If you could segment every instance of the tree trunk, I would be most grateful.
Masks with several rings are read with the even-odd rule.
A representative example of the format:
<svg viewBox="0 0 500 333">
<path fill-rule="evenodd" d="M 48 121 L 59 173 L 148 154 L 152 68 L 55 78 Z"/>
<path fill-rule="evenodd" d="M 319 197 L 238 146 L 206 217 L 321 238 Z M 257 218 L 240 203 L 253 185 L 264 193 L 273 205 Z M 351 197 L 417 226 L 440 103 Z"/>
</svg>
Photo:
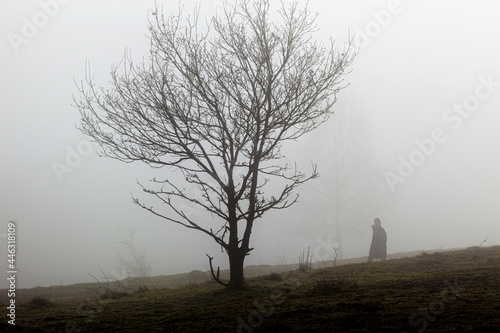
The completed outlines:
<svg viewBox="0 0 500 333">
<path fill-rule="evenodd" d="M 244 288 L 245 284 L 244 273 L 244 260 L 246 256 L 245 252 L 238 248 L 236 250 L 232 250 L 228 251 L 229 260 L 230 266 L 230 279 L 229 283 L 227 287 L 231 289 L 240 289 Z"/>
<path fill-rule="evenodd" d="M 337 247 L 337 258 L 335 259 L 342 260 L 343 258 L 342 231 L 340 223 L 341 223 L 340 218 L 340 214 L 341 204 L 340 202 L 341 198 L 340 194 L 340 190 L 337 185 L 336 189 L 335 200 L 335 219 L 334 223 L 336 239 Z M 339 174 L 337 172 L 337 179 L 336 184 L 340 184 Z"/>
<path fill-rule="evenodd" d="M 336 205 L 335 220 L 335 231 L 337 247 L 337 259 L 342 260 L 343 256 L 342 231 L 340 223 L 340 214 L 338 205 Z"/>
</svg>

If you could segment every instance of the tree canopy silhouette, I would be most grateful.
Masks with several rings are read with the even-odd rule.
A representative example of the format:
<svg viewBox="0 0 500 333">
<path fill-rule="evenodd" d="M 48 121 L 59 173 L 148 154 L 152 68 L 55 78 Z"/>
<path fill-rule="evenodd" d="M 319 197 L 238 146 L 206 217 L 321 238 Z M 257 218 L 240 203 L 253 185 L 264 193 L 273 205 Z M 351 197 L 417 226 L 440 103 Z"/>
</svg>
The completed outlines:
<svg viewBox="0 0 500 333">
<path fill-rule="evenodd" d="M 202 27 L 198 9 L 190 16 L 184 17 L 181 10 L 175 15 L 164 16 L 157 7 L 149 22 L 150 53 L 148 59 L 137 66 L 127 54 L 120 64 L 112 68 L 110 88 L 97 87 L 89 70 L 79 88 L 79 98 L 74 100 L 81 114 L 81 131 L 95 140 L 103 148 L 100 154 L 126 162 L 141 161 L 155 168 L 170 167 L 183 173 L 180 180 L 169 172 L 164 172 L 161 179 L 153 178 L 148 187 L 140 185 L 145 192 L 156 198 L 168 208 L 165 212 L 134 197 L 134 202 L 150 212 L 167 220 L 207 234 L 225 250 L 229 257 L 230 277 L 229 282 L 223 282 L 212 268 L 212 257 L 209 257 L 212 274 L 218 282 L 230 287 L 241 288 L 245 283 L 243 271 L 244 260 L 251 250 L 250 237 L 254 223 L 268 211 L 287 208 L 297 201 L 296 187 L 318 175 L 315 168 L 307 175 L 283 163 L 281 149 L 283 143 L 297 139 L 326 121 L 333 112 L 332 107 L 340 90 L 344 88 L 343 79 L 355 55 L 351 39 L 338 52 L 332 39 L 325 45 L 313 39 L 312 35 L 317 29 L 314 15 L 306 8 L 300 8 L 296 2 L 290 4 L 282 3 L 273 16 L 269 0 L 238 0 L 232 5 L 225 5 L 223 13 L 218 14 Z M 210 212 L 215 220 L 198 219 L 187 213 L 181 202 Z M 180 184 L 195 185 L 200 195 L 190 195 Z"/>
</svg>

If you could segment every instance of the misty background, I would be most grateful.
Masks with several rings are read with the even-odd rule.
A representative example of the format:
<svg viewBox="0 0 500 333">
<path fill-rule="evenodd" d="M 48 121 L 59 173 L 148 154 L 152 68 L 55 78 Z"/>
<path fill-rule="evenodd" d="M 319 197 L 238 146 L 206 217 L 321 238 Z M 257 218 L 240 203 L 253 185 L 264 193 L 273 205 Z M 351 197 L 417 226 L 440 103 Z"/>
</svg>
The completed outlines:
<svg viewBox="0 0 500 333">
<path fill-rule="evenodd" d="M 287 210 L 271 212 L 255 223 L 250 244 L 256 249 L 245 260 L 245 265 L 296 263 L 300 253 L 310 246 L 317 260 L 330 259 L 336 243 L 333 216 L 335 181 L 343 177 L 352 183 L 344 197 L 354 197 L 342 210 L 341 220 L 349 222 L 344 231 L 343 250 L 344 259 L 368 255 L 373 217 L 380 217 L 388 236 L 388 253 L 476 246 L 488 237 L 485 245 L 500 244 L 500 43 L 498 38 L 500 5 L 497 1 L 331 1 L 309 0 L 309 10 L 319 13 L 317 39 L 326 40 L 331 35 L 340 49 L 350 33 L 355 36 L 361 48 L 346 80 L 351 84 L 339 94 L 334 116 L 321 127 L 283 149 L 289 163 L 296 163 L 301 171 L 311 171 L 311 161 L 317 162 L 321 177 L 299 188 L 299 202 Z M 37 1 L 3 1 L 0 5 L 1 98 L 0 149 L 0 274 L 5 277 L 7 269 L 6 233 L 9 220 L 17 222 L 17 244 L 18 288 L 95 281 L 88 273 L 100 275 L 99 268 L 112 278 L 127 277 L 117 261 L 123 234 L 135 229 L 134 242 L 140 248 L 145 248 L 155 276 L 208 269 L 206 253 L 215 256 L 214 263 L 227 269 L 227 255 L 208 237 L 156 217 L 132 203 L 131 194 L 142 196 L 137 180 L 144 182 L 155 176 L 177 177 L 170 169 L 153 170 L 142 164 L 128 164 L 95 155 L 97 150 L 75 127 L 79 122 L 79 112 L 73 105 L 73 94 L 79 94 L 74 83 L 84 78 L 86 60 L 99 85 L 107 86 L 111 66 L 121 60 L 127 48 L 137 62 L 148 57 L 147 20 L 156 1 L 41 0 Z M 201 1 L 200 16 L 211 16 L 221 9 L 222 1 Z M 177 1 L 157 1 L 166 14 L 178 12 Z M 184 0 L 184 14 L 190 14 L 196 1 Z M 342 161 L 349 172 L 338 178 L 338 166 Z M 7 281 L 3 277 L 0 288 L 7 288 Z"/>
</svg>

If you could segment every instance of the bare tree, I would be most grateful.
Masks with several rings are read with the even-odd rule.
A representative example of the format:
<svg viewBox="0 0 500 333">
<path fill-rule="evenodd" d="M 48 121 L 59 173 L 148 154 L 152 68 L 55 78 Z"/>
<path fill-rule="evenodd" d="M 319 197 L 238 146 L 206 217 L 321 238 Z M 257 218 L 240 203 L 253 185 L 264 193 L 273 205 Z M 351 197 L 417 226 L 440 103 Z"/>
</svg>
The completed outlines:
<svg viewBox="0 0 500 333">
<path fill-rule="evenodd" d="M 141 249 L 136 246 L 134 239 L 135 230 L 129 230 L 127 235 L 123 235 L 120 231 L 120 235 L 122 239 L 120 243 L 119 248 L 124 249 L 125 255 L 122 251 L 115 249 L 117 253 L 119 265 L 124 269 L 128 276 L 135 277 L 146 277 L 151 275 L 152 270 L 150 261 L 147 256 L 147 248 L 145 247 Z"/>
<path fill-rule="evenodd" d="M 230 282 L 223 282 L 215 275 L 209 255 L 213 275 L 220 284 L 239 289 L 245 285 L 243 270 L 244 260 L 251 250 L 250 238 L 254 222 L 270 210 L 287 208 L 297 201 L 296 187 L 317 175 L 315 165 L 311 174 L 307 175 L 283 163 L 280 149 L 283 143 L 295 140 L 317 127 L 329 118 L 338 92 L 345 87 L 343 78 L 355 56 L 350 39 L 340 52 L 335 49 L 333 40 L 327 46 L 313 40 L 311 36 L 316 31 L 315 18 L 306 8 L 300 9 L 297 3 L 281 4 L 277 17 L 271 17 L 270 0 L 238 0 L 232 6 L 226 5 L 224 13 L 212 18 L 205 28 L 201 27 L 198 10 L 183 20 L 182 10 L 176 15 L 164 16 L 157 8 L 149 23 L 151 47 L 148 60 L 139 65 L 133 64 L 130 56 L 125 56 L 120 66 L 112 67 L 110 89 L 96 87 L 89 71 L 80 87 L 80 100 L 74 100 L 80 111 L 82 132 L 91 137 L 102 147 L 102 155 L 126 162 L 142 161 L 155 168 L 170 167 L 182 173 L 184 184 L 196 185 L 201 195 L 192 196 L 166 173 L 162 179 L 154 178 L 148 188 L 140 184 L 144 191 L 156 198 L 168 208 L 165 213 L 135 197 L 133 202 L 154 214 L 167 220 L 207 234 L 229 255 Z M 214 220 L 196 219 L 181 208 L 182 201 L 212 213 Z"/>
<path fill-rule="evenodd" d="M 320 234 L 334 234 L 335 247 L 326 250 L 335 255 L 335 259 L 343 259 L 344 255 L 343 242 L 359 232 L 361 227 L 365 227 L 367 223 L 372 221 L 374 214 L 380 210 L 384 200 L 378 190 L 379 181 L 375 177 L 378 170 L 374 164 L 369 145 L 368 128 L 363 122 L 363 118 L 358 109 L 354 111 L 351 103 L 349 111 L 345 110 L 336 113 L 327 126 L 321 129 L 325 132 L 316 137 L 310 144 L 316 148 L 322 176 L 320 182 L 313 182 L 309 184 L 315 194 L 308 203 L 310 216 L 314 216 L 315 220 L 323 223 Z"/>
</svg>

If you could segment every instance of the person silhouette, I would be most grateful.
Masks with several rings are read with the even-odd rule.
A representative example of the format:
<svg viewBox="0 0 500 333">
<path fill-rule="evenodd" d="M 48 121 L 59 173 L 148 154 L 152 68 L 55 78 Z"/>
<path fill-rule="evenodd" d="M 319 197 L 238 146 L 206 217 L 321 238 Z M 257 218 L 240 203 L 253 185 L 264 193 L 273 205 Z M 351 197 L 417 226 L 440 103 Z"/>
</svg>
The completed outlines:
<svg viewBox="0 0 500 333">
<path fill-rule="evenodd" d="M 386 246 L 387 240 L 387 235 L 385 231 L 381 225 L 381 220 L 378 218 L 374 218 L 374 225 L 372 225 L 373 235 L 368 258 L 368 262 L 372 262 L 374 258 L 379 258 L 383 261 L 385 261 L 387 256 L 387 250 Z"/>
</svg>

